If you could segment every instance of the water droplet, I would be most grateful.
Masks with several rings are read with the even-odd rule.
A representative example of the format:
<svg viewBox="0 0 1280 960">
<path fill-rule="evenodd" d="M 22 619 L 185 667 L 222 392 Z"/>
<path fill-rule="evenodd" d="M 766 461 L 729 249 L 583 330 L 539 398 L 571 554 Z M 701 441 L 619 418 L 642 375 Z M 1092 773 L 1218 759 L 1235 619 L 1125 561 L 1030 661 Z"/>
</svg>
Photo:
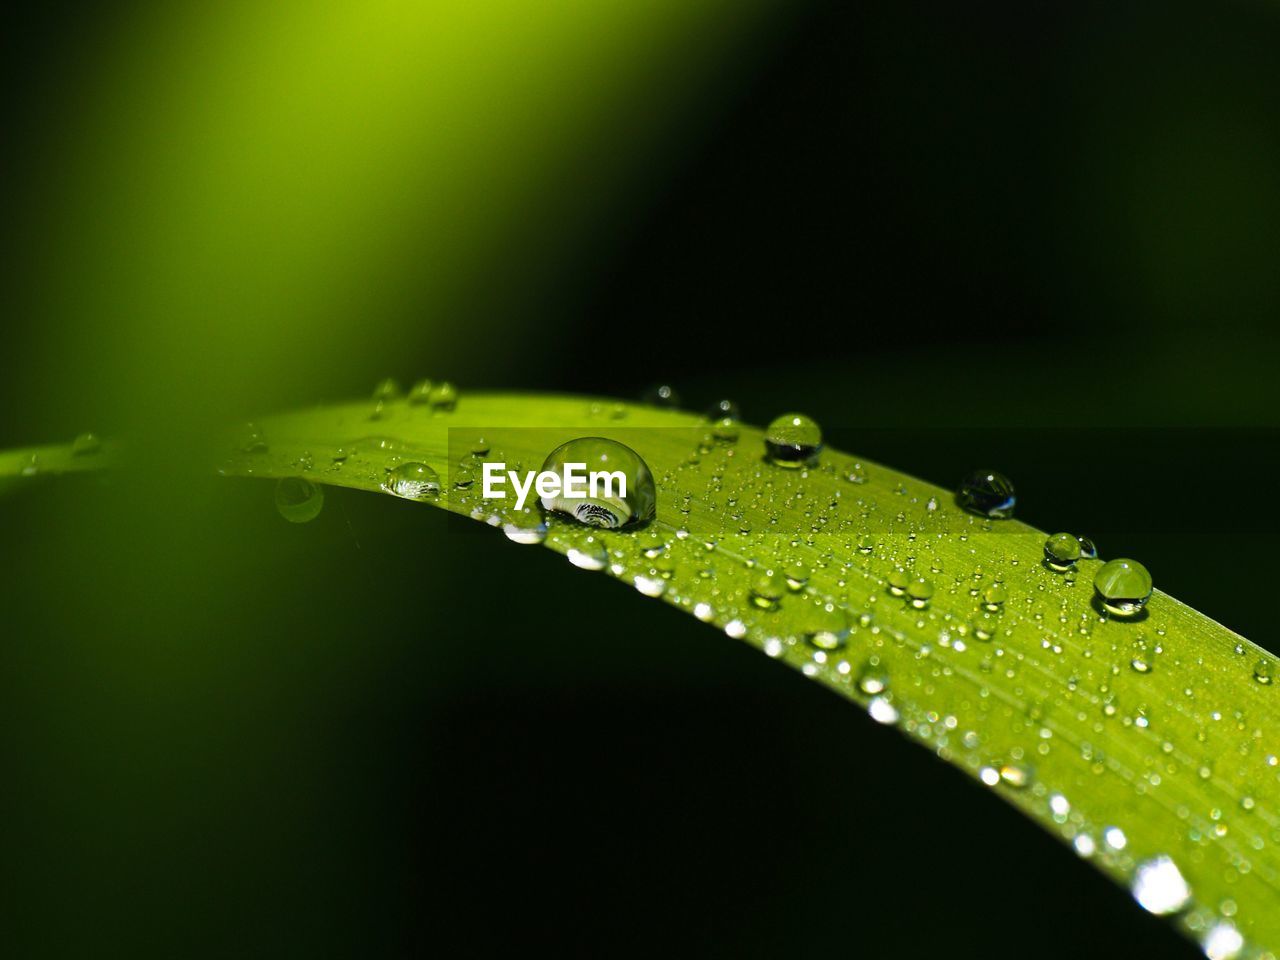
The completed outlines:
<svg viewBox="0 0 1280 960">
<path fill-rule="evenodd" d="M 740 433 L 739 423 L 736 419 L 725 417 L 714 422 L 712 429 L 712 435 L 717 440 L 726 443 L 734 443 L 739 439 Z"/>
<path fill-rule="evenodd" d="M 1235 960 L 1240 954 L 1244 946 L 1244 938 L 1232 923 L 1221 921 L 1212 926 L 1205 934 L 1201 943 L 1203 951 L 1208 960 Z"/>
<path fill-rule="evenodd" d="M 670 384 L 657 384 L 645 390 L 641 398 L 643 403 L 653 406 L 669 408 L 679 407 L 681 402 L 679 395 Z"/>
<path fill-rule="evenodd" d="M 934 587 L 929 580 L 921 576 L 912 577 L 906 588 L 906 592 L 910 599 L 911 606 L 917 609 L 924 609 L 928 604 L 934 593 Z"/>
<path fill-rule="evenodd" d="M 879 723 L 889 725 L 896 723 L 899 718 L 899 712 L 888 700 L 883 697 L 878 696 L 871 700 L 868 706 L 868 712 L 872 719 Z"/>
<path fill-rule="evenodd" d="M 1098 550 L 1093 540 L 1086 536 L 1078 535 L 1077 540 L 1080 546 L 1082 559 L 1097 559 L 1098 555 Z"/>
<path fill-rule="evenodd" d="M 508 521 L 503 524 L 503 531 L 507 538 L 513 542 L 520 544 L 531 545 L 542 543 L 546 538 L 548 530 L 546 523 L 534 513 L 526 508 L 522 516 Z"/>
<path fill-rule="evenodd" d="M 78 435 L 74 440 L 72 446 L 72 456 L 87 456 L 97 454 L 101 449 L 102 444 L 100 438 L 96 435 L 90 432 L 86 432 Z"/>
<path fill-rule="evenodd" d="M 293 523 L 306 523 L 316 518 L 323 508 L 324 498 L 323 488 L 302 477 L 293 477 L 279 479 L 275 491 L 275 505 L 280 515 L 286 520 Z"/>
<path fill-rule="evenodd" d="M 1105 844 L 1113 850 L 1118 851 L 1123 850 L 1127 844 L 1127 837 L 1121 828 L 1113 826 L 1105 830 L 1103 835 Z"/>
<path fill-rule="evenodd" d="M 1136 561 L 1127 559 L 1117 559 L 1104 563 L 1095 576 L 1094 585 L 1100 600 L 1105 609 L 1116 616 L 1131 617 L 1140 612 L 1147 602 L 1153 589 L 1151 576 L 1144 566 Z"/>
<path fill-rule="evenodd" d="M 246 423 L 242 431 L 239 448 L 242 452 L 252 454 L 259 454 L 267 452 L 268 446 L 261 428 L 253 423 Z"/>
<path fill-rule="evenodd" d="M 888 675 L 883 670 L 868 662 L 859 673 L 857 683 L 859 690 L 868 695 L 877 695 L 883 693 L 889 685 Z"/>
<path fill-rule="evenodd" d="M 570 548 L 566 554 L 568 560 L 575 566 L 581 569 L 596 571 L 604 569 L 608 561 L 608 554 L 604 545 L 593 539 L 589 538 L 581 544 Z"/>
<path fill-rule="evenodd" d="M 777 609 L 787 589 L 786 579 L 782 574 L 771 569 L 761 571 L 753 580 L 750 588 L 752 603 L 761 609 L 772 610 Z"/>
<path fill-rule="evenodd" d="M 667 581 L 660 576 L 648 575 L 636 575 L 633 581 L 635 588 L 643 595 L 649 597 L 659 597 L 666 591 Z"/>
<path fill-rule="evenodd" d="M 766 457 L 773 464 L 788 468 L 798 468 L 816 463 L 822 448 L 822 435 L 818 424 L 808 416 L 797 413 L 788 413 L 777 418 L 769 424 L 765 436 Z"/>
<path fill-rule="evenodd" d="M 1072 568 L 1083 555 L 1079 539 L 1074 535 L 1067 533 L 1058 533 L 1048 537 L 1044 545 L 1044 559 L 1047 566 L 1056 571 L 1063 572 Z"/>
<path fill-rule="evenodd" d="M 1014 486 L 1008 478 L 997 472 L 989 470 L 980 470 L 969 474 L 962 482 L 957 493 L 956 500 L 960 507 L 973 513 L 994 519 L 1006 519 L 1012 517 L 1016 503 L 1016 496 Z"/>
<path fill-rule="evenodd" d="M 1002 782 L 1015 789 L 1022 789 L 1028 786 L 1032 778 L 1031 772 L 1028 768 L 1015 764 L 1003 764 L 999 769 L 999 777 Z"/>
<path fill-rule="evenodd" d="M 433 500 L 439 496 L 441 487 L 438 474 L 433 468 L 425 464 L 411 461 L 399 464 L 388 475 L 382 486 L 384 490 L 402 498 L 415 501 Z"/>
<path fill-rule="evenodd" d="M 727 399 L 721 399 L 712 405 L 707 412 L 707 419 L 714 421 L 728 420 L 735 421 L 741 421 L 741 415 L 739 407 L 734 401 Z"/>
<path fill-rule="evenodd" d="M 1264 658 L 1257 661 L 1253 668 L 1253 676 L 1256 682 L 1265 685 L 1272 684 L 1273 674 L 1272 662 Z"/>
<path fill-rule="evenodd" d="M 810 574 L 808 567 L 799 561 L 788 564 L 784 572 L 788 587 L 793 591 L 801 591 L 808 581 Z"/>
<path fill-rule="evenodd" d="M 453 384 L 446 380 L 431 386 L 428 390 L 426 400 L 433 410 L 441 412 L 447 412 L 455 409 L 459 396 L 459 392 Z"/>
<path fill-rule="evenodd" d="M 410 404 L 417 405 L 429 403 L 430 394 L 434 385 L 432 380 L 424 378 L 416 381 L 410 390 L 407 399 Z"/>
<path fill-rule="evenodd" d="M 382 401 L 393 401 L 399 398 L 402 392 L 401 387 L 396 379 L 389 377 L 378 382 L 375 386 L 372 393 L 372 398 L 376 403 Z"/>
<path fill-rule="evenodd" d="M 1165 854 L 1139 864 L 1136 870 L 1131 888 L 1132 895 L 1143 908 L 1156 915 L 1169 915 L 1184 909 L 1190 901 L 1191 892 L 1189 887 L 1174 861 Z"/>
<path fill-rule="evenodd" d="M 820 607 L 805 633 L 805 641 L 818 650 L 831 651 L 843 648 L 846 644 L 851 631 L 850 619 L 846 611 L 842 609 L 824 605 Z"/>
<path fill-rule="evenodd" d="M 887 575 L 886 582 L 890 593 L 894 596 L 901 596 L 905 595 L 907 589 L 910 584 L 912 579 L 911 575 L 904 567 L 898 566 Z"/>
<path fill-rule="evenodd" d="M 983 592 L 983 600 L 985 608 L 991 612 L 996 612 L 1000 610 L 1007 599 L 1008 594 L 1006 588 L 1000 583 L 989 585 Z"/>
<path fill-rule="evenodd" d="M 646 522 L 654 516 L 656 507 L 656 487 L 648 465 L 634 450 L 616 441 L 598 437 L 586 437 L 566 442 L 551 452 L 542 465 L 542 471 L 559 474 L 563 485 L 568 465 L 575 464 L 575 483 L 586 497 L 566 497 L 563 488 L 559 496 L 541 498 L 544 508 L 566 514 L 587 525 L 613 529 Z M 593 474 L 609 475 L 603 478 L 596 476 L 597 483 L 588 484 L 584 478 Z"/>
</svg>

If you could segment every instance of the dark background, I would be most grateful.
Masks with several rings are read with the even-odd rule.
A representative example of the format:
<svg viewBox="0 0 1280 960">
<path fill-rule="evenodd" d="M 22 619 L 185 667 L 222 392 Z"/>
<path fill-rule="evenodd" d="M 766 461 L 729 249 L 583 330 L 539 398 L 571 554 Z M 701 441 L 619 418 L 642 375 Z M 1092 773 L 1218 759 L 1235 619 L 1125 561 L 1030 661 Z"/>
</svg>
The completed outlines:
<svg viewBox="0 0 1280 960">
<path fill-rule="evenodd" d="M 60 480 L 2 502 L 4 630 L 0 635 L 6 936 L 22 955 L 396 955 L 553 945 L 559 952 L 782 955 L 1191 956 L 1199 954 L 1060 845 L 959 774 L 763 656 L 610 581 L 400 502 L 334 490 L 316 523 L 286 529 L 257 483 L 208 484 L 172 456 L 177 435 L 111 482 Z M 771 16 L 677 102 L 689 101 L 586 212 L 531 206 L 446 299 L 410 266 L 394 297 L 336 305 L 368 325 L 362 349 L 335 365 L 302 351 L 293 382 L 250 375 L 209 405 L 174 400 L 194 422 L 363 393 L 381 376 L 449 375 L 463 386 L 635 395 L 670 381 L 694 410 L 727 395 L 756 423 L 796 407 L 818 418 L 832 443 L 948 486 L 975 465 L 996 465 L 1018 483 L 1021 517 L 1040 527 L 1087 531 L 1107 554 L 1142 559 L 1160 587 L 1272 650 L 1273 486 L 1280 222 L 1280 14 L 1259 3 L 973 5 L 807 3 Z M 96 318 L 93 282 L 73 301 L 48 294 L 68 259 L 49 159 L 78 148 L 68 112 L 88 96 L 98 44 L 128 30 L 134 7 L 12 7 L 5 30 L 5 322 L 0 447 L 53 440 L 85 428 L 141 431 L 87 342 L 135 349 L 127 296 Z M 553 167 L 553 200 L 589 188 L 613 154 L 581 151 Z M 593 142 L 629 150 L 637 113 L 617 113 Z M 506 335 L 441 338 L 489 325 Z"/>
</svg>

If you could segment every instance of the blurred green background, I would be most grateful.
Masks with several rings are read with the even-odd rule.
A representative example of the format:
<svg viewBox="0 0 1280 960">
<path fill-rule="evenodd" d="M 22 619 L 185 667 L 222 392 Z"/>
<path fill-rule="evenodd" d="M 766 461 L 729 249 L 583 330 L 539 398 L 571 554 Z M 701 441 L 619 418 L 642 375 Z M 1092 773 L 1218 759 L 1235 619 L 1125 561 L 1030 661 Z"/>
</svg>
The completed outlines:
<svg viewBox="0 0 1280 960">
<path fill-rule="evenodd" d="M 1084 4 L 1064 9 L 903 3 L 633 2 L 78 4 L 10 4 L 5 12 L 0 449 L 67 438 L 85 429 L 133 439 L 131 465 L 106 480 L 64 479 L 0 501 L 4 630 L 0 650 L 4 929 L 15 955 L 396 954 L 551 943 L 572 954 L 629 948 L 806 956 L 838 949 L 915 956 L 933 951 L 1173 956 L 1193 952 L 1089 869 L 943 765 L 757 654 L 613 583 L 406 503 L 334 490 L 317 522 L 294 528 L 274 515 L 270 486 L 208 477 L 202 450 L 213 428 L 266 411 L 365 394 L 380 377 L 450 377 L 464 388 L 559 390 L 629 396 L 669 380 L 696 409 L 726 394 L 756 423 L 797 406 L 820 419 L 831 442 L 947 485 L 976 464 L 998 465 L 1017 481 L 1030 523 L 1091 532 L 1107 554 L 1142 558 L 1161 587 L 1272 649 L 1273 487 L 1280 303 L 1280 12 L 1267 3 Z"/>
</svg>

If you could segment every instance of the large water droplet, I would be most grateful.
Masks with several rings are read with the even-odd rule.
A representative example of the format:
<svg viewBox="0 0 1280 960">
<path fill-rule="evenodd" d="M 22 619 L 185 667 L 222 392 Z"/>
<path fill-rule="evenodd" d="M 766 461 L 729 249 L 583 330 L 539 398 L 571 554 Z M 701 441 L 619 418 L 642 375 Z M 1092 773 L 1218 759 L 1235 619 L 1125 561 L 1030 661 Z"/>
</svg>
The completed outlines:
<svg viewBox="0 0 1280 960">
<path fill-rule="evenodd" d="M 1071 569 L 1082 556 L 1082 550 L 1080 541 L 1075 535 L 1067 533 L 1058 533 L 1048 537 L 1044 545 L 1044 555 L 1045 563 L 1052 569 L 1060 572 L 1064 572 Z"/>
<path fill-rule="evenodd" d="M 960 486 L 956 498 L 957 504 L 964 509 L 979 515 L 995 519 L 1006 519 L 1012 517 L 1016 503 L 1016 494 L 1012 482 L 1002 474 L 991 470 L 978 470 L 965 477 Z"/>
<path fill-rule="evenodd" d="M 280 515 L 286 520 L 293 523 L 306 523 L 316 518 L 322 510 L 324 501 L 323 488 L 300 476 L 280 479 L 275 489 L 275 505 Z"/>
<path fill-rule="evenodd" d="M 1136 870 L 1131 889 L 1134 898 L 1143 908 L 1156 915 L 1166 915 L 1176 913 L 1186 907 L 1191 897 L 1190 889 L 1174 861 L 1165 854 L 1139 864 Z"/>
<path fill-rule="evenodd" d="M 1116 616 L 1131 617 L 1140 612 L 1150 597 L 1153 587 L 1151 576 L 1144 566 L 1136 561 L 1122 558 L 1106 562 L 1095 575 L 1094 585 L 1100 600 L 1105 609 Z"/>
<path fill-rule="evenodd" d="M 818 424 L 810 417 L 797 413 L 788 413 L 777 418 L 769 424 L 765 436 L 766 457 L 770 462 L 782 467 L 795 468 L 811 465 L 816 462 L 822 448 L 822 435 Z"/>
<path fill-rule="evenodd" d="M 436 471 L 428 465 L 416 462 L 404 462 L 395 467 L 388 475 L 382 485 L 383 489 L 397 496 L 414 501 L 422 501 L 434 499 L 439 496 L 441 487 L 439 477 Z"/>
<path fill-rule="evenodd" d="M 545 508 L 567 514 L 583 524 L 613 529 L 646 522 L 654 516 L 656 508 L 656 489 L 653 477 L 645 461 L 631 448 L 611 439 L 596 437 L 587 437 L 566 442 L 551 452 L 542 465 L 542 471 L 559 474 L 562 486 L 559 495 L 540 499 Z M 587 496 L 568 497 L 564 488 L 570 463 L 574 465 L 574 487 Z M 594 474 L 596 483 L 587 481 Z"/>
</svg>

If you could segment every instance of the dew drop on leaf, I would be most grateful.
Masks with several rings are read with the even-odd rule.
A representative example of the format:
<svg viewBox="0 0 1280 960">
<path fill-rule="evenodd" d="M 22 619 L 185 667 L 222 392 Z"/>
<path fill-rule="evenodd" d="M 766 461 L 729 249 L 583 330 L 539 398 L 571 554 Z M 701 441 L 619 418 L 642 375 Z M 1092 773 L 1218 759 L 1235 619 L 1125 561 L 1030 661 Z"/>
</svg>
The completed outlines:
<svg viewBox="0 0 1280 960">
<path fill-rule="evenodd" d="M 1220 920 L 1207 930 L 1201 942 L 1202 949 L 1208 960 L 1235 960 L 1239 957 L 1244 946 L 1244 938 L 1232 923 Z"/>
<path fill-rule="evenodd" d="M 1048 537 L 1044 545 L 1044 557 L 1046 565 L 1057 572 L 1064 572 L 1071 569 L 1083 555 L 1079 539 L 1074 535 L 1067 533 L 1057 533 Z"/>
<path fill-rule="evenodd" d="M 1095 575 L 1094 586 L 1100 600 L 1107 611 L 1119 617 L 1132 617 L 1139 613 L 1148 601 L 1153 589 L 1151 576 L 1144 566 L 1136 561 L 1122 558 L 1106 562 Z"/>
<path fill-rule="evenodd" d="M 761 571 L 753 580 L 750 588 L 751 598 L 754 605 L 762 609 L 771 610 L 777 609 L 787 588 L 786 579 L 782 574 L 771 569 Z"/>
<path fill-rule="evenodd" d="M 1136 868 L 1131 888 L 1132 894 L 1141 907 L 1156 915 L 1167 915 L 1179 912 L 1188 905 L 1191 897 L 1190 888 L 1174 861 L 1168 856 L 1162 855 L 1142 863 Z"/>
<path fill-rule="evenodd" d="M 402 498 L 415 501 L 423 501 L 435 499 L 439 496 L 441 487 L 438 474 L 431 466 L 422 463 L 409 461 L 399 464 L 390 471 L 382 485 L 384 490 Z"/>
<path fill-rule="evenodd" d="M 284 519 L 292 523 L 306 523 L 316 518 L 322 510 L 324 501 L 323 488 L 302 477 L 286 477 L 277 482 L 274 499 L 277 510 Z"/>
<path fill-rule="evenodd" d="M 448 412 L 454 410 L 458 401 L 459 393 L 456 387 L 448 381 L 443 381 L 431 386 L 427 393 L 427 402 L 435 412 Z"/>
<path fill-rule="evenodd" d="M 372 392 L 372 398 L 375 402 L 384 401 L 393 401 L 399 399 L 402 393 L 400 385 L 394 378 L 388 377 L 378 382 L 375 386 Z"/>
<path fill-rule="evenodd" d="M 645 390 L 641 398 L 643 403 L 656 407 L 673 408 L 679 407 L 681 402 L 678 392 L 669 384 L 657 384 Z"/>
<path fill-rule="evenodd" d="M 596 571 L 603 570 L 608 561 L 608 554 L 603 544 L 588 537 L 584 542 L 569 549 L 566 553 L 567 559 L 575 566 L 581 569 Z"/>
<path fill-rule="evenodd" d="M 553 450 L 544 461 L 541 471 L 559 474 L 563 486 L 569 464 L 582 465 L 574 468 L 575 484 L 586 491 L 586 497 L 566 497 L 563 490 L 557 496 L 541 498 L 545 509 L 565 514 L 586 525 L 614 529 L 647 522 L 654 516 L 656 508 L 656 487 L 651 471 L 640 455 L 626 445 L 607 438 L 586 437 L 569 441 Z M 586 483 L 585 478 L 597 473 L 608 474 L 608 484 L 602 480 L 593 485 Z"/>
<path fill-rule="evenodd" d="M 776 465 L 787 468 L 797 468 L 815 464 L 822 449 L 822 434 L 818 424 L 810 417 L 797 413 L 789 413 L 778 417 L 769 424 L 764 439 L 767 460 Z"/>
<path fill-rule="evenodd" d="M 991 470 L 979 470 L 968 475 L 961 483 L 956 496 L 957 503 L 961 508 L 978 515 L 994 519 L 1006 519 L 1013 516 L 1016 500 L 1015 490 L 1011 481 L 1002 474 Z"/>
</svg>

